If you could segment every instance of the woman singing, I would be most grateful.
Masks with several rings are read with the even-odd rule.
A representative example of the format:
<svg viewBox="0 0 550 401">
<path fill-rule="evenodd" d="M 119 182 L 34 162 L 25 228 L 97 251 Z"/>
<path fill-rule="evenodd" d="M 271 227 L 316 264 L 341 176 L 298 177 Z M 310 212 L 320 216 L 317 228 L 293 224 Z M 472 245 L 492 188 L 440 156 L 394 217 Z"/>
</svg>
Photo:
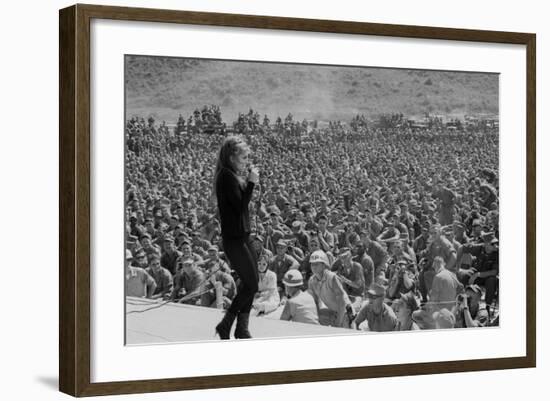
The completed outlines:
<svg viewBox="0 0 550 401">
<path fill-rule="evenodd" d="M 258 273 L 254 261 L 253 254 L 248 242 L 250 231 L 249 211 L 248 207 L 254 187 L 259 181 L 258 171 L 255 167 L 250 168 L 246 181 L 238 175 L 247 171 L 248 163 L 249 147 L 241 138 L 229 135 L 224 141 L 220 150 L 214 177 L 214 189 L 217 200 L 221 226 L 221 233 L 224 251 L 230 262 L 231 267 L 236 271 L 240 279 L 240 284 L 237 290 L 237 294 L 221 322 L 215 328 L 217 334 L 223 339 L 229 339 L 232 325 L 236 317 L 237 322 L 234 334 L 235 338 L 252 338 L 248 329 L 249 314 L 255 294 L 258 290 Z"/>
</svg>

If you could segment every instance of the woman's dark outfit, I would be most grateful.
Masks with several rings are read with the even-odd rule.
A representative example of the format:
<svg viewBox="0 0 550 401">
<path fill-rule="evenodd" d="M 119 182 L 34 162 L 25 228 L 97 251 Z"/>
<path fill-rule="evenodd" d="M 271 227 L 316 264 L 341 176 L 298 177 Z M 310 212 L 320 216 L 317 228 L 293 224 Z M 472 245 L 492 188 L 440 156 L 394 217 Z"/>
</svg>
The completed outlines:
<svg viewBox="0 0 550 401">
<path fill-rule="evenodd" d="M 222 168 L 218 174 L 216 181 L 216 194 L 219 210 L 223 248 L 232 268 L 236 271 L 240 279 L 240 284 L 235 297 L 223 321 L 215 328 L 222 339 L 227 339 L 233 320 L 237 317 L 237 327 L 235 331 L 235 338 L 249 338 L 248 327 L 248 317 L 255 294 L 258 290 L 258 273 L 254 261 L 252 249 L 249 243 L 250 225 L 249 210 L 248 206 L 252 196 L 254 183 L 248 182 L 245 188 L 243 189 L 235 173 L 226 168 Z"/>
</svg>

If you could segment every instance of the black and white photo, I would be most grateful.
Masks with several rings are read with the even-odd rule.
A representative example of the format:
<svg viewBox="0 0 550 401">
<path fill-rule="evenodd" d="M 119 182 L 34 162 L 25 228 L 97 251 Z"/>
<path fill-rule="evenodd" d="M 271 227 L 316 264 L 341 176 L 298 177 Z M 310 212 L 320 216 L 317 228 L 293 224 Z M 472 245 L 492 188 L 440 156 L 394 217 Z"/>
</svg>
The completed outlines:
<svg viewBox="0 0 550 401">
<path fill-rule="evenodd" d="M 499 73 L 386 68 L 379 66 L 326 65 L 128 55 L 124 59 L 125 89 L 124 139 L 125 143 L 125 247 L 126 345 L 179 342 L 346 335 L 366 333 L 381 335 L 398 331 L 480 329 L 499 325 Z"/>
</svg>

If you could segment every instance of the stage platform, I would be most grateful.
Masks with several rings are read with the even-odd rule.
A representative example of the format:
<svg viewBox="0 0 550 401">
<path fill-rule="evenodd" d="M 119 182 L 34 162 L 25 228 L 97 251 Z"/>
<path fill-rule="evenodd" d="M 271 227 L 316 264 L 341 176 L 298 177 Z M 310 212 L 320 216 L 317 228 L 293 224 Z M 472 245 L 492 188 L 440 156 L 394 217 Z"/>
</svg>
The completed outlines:
<svg viewBox="0 0 550 401">
<path fill-rule="evenodd" d="M 218 309 L 189 305 L 170 303 L 159 306 L 162 302 L 148 299 L 127 297 L 126 302 L 126 345 L 155 344 L 177 342 L 220 341 L 215 334 L 214 328 L 223 316 L 224 311 Z M 249 328 L 255 338 L 275 338 L 351 334 L 352 330 L 347 329 L 283 321 L 279 320 L 281 309 L 260 317 L 250 317 Z"/>
</svg>

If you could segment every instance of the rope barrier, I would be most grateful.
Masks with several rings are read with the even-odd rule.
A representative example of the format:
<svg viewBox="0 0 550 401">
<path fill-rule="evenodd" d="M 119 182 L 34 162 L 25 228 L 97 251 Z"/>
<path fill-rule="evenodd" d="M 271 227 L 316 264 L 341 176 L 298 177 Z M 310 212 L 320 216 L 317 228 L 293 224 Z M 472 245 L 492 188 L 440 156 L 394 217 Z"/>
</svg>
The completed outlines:
<svg viewBox="0 0 550 401">
<path fill-rule="evenodd" d="M 136 311 L 130 311 L 125 314 L 142 313 L 152 310 L 157 309 L 169 303 L 182 303 L 190 299 L 195 298 L 204 294 L 210 291 L 210 289 L 205 289 L 198 293 L 195 293 L 202 287 L 203 287 L 212 276 L 214 274 L 221 270 L 221 266 L 218 266 L 218 268 L 209 273 L 206 277 L 197 287 L 197 289 L 186 295 L 176 302 L 171 299 L 165 301 L 157 305 L 142 310 Z"/>
</svg>

